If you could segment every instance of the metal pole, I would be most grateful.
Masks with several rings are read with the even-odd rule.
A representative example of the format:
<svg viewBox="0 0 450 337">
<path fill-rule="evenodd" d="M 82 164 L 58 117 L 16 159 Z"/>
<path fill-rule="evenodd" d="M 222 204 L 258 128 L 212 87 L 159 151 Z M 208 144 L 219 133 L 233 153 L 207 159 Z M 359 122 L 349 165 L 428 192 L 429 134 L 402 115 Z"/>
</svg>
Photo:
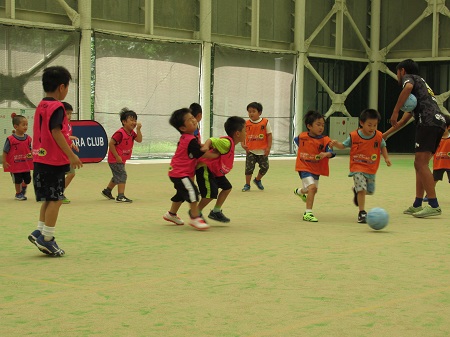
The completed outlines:
<svg viewBox="0 0 450 337">
<path fill-rule="evenodd" d="M 302 119 L 304 111 L 304 92 L 305 70 L 305 62 L 307 59 L 307 50 L 305 36 L 306 0 L 295 0 L 295 10 L 294 17 L 295 21 L 294 26 L 294 42 L 295 48 L 298 53 L 296 73 L 294 108 L 294 133 L 295 135 L 299 134 L 302 129 Z"/>
<path fill-rule="evenodd" d="M 151 35 L 153 35 L 154 31 L 154 0 L 145 0 L 145 33 Z"/>
<path fill-rule="evenodd" d="M 371 21 L 370 40 L 371 54 L 369 57 L 373 63 L 371 69 L 370 75 L 369 94 L 369 108 L 378 109 L 379 80 L 379 72 L 381 63 L 384 61 L 381 57 L 380 52 L 380 35 L 381 13 L 381 0 L 371 0 Z"/>
<path fill-rule="evenodd" d="M 93 109 L 91 112 L 91 33 L 92 35 L 91 26 L 91 0 L 78 0 L 79 6 L 78 10 L 80 15 L 81 41 L 80 42 L 80 53 L 79 86 L 79 119 L 86 119 L 90 120 L 93 115 Z"/>
<path fill-rule="evenodd" d="M 15 0 L 6 0 L 6 17 L 10 19 L 15 19 Z"/>
<path fill-rule="evenodd" d="M 258 47 L 259 45 L 259 27 L 260 7 L 260 0 L 252 0 L 252 6 L 251 11 L 252 15 L 251 26 L 251 45 L 254 46 Z"/>
<path fill-rule="evenodd" d="M 199 97 L 200 95 L 200 103 L 202 107 L 203 115 L 202 122 L 201 120 L 202 139 L 208 139 L 211 135 L 211 115 L 212 111 L 211 100 L 211 76 L 212 72 L 211 67 L 211 57 L 212 45 L 211 41 L 212 7 L 212 0 L 200 0 L 200 15 L 199 19 L 200 25 L 199 29 L 200 29 L 199 35 L 203 46 L 202 50 L 201 67 L 200 90 Z"/>
</svg>

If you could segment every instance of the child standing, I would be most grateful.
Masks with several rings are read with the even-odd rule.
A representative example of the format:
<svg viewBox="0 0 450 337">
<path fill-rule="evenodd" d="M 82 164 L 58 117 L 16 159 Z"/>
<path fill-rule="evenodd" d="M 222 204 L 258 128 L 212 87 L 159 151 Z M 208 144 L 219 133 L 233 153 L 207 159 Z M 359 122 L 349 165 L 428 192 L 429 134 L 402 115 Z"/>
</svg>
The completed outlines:
<svg viewBox="0 0 450 337">
<path fill-rule="evenodd" d="M 191 113 L 191 109 L 183 108 L 173 112 L 169 121 L 171 125 L 181 133 L 180 139 L 178 143 L 176 151 L 171 161 L 168 174 L 171 181 L 173 182 L 176 193 L 171 199 L 172 203 L 170 210 L 163 215 L 163 219 L 178 225 L 183 225 L 184 221 L 177 216 L 178 211 L 184 201 L 189 202 L 190 206 L 189 214 L 190 218 L 189 224 L 197 230 L 205 230 L 210 227 L 201 216 L 198 208 L 199 194 L 198 189 L 193 180 L 197 163 L 197 159 L 203 156 L 207 158 L 214 158 L 219 156 L 215 153 L 202 151 L 200 144 L 194 134 L 198 127 L 198 123 Z"/>
<path fill-rule="evenodd" d="M 42 80 L 43 86 L 46 96 L 38 105 L 34 116 L 33 138 L 33 159 L 34 163 L 33 182 L 37 201 L 42 201 L 37 229 L 27 237 L 42 252 L 51 256 L 62 256 L 66 253 L 57 245 L 54 236 L 56 223 L 63 197 L 65 184 L 64 182 L 65 174 L 68 170 L 69 165 L 75 168 L 79 168 L 83 166 L 82 162 L 73 152 L 68 144 L 67 129 L 67 119 L 63 105 L 60 101 L 64 99 L 68 93 L 69 83 L 72 78 L 68 70 L 60 66 L 55 66 L 44 69 Z"/>
<path fill-rule="evenodd" d="M 267 172 L 269 168 L 269 156 L 272 144 L 272 131 L 268 119 L 261 117 L 263 109 L 262 105 L 257 102 L 253 102 L 247 105 L 247 110 L 249 118 L 246 123 L 246 139 L 242 146 L 246 151 L 246 162 L 245 167 L 246 183 L 241 191 L 245 192 L 250 190 L 250 182 L 257 162 L 259 166 L 259 171 L 257 176 L 253 181 L 256 186 L 261 190 L 264 190 L 261 180 L 262 178 Z"/>
<path fill-rule="evenodd" d="M 196 177 L 198 185 L 202 198 L 198 205 L 200 213 L 213 199 L 217 199 L 214 209 L 209 213 L 208 218 L 221 222 L 227 223 L 231 220 L 223 214 L 222 207 L 232 188 L 231 184 L 226 177 L 226 174 L 230 172 L 233 166 L 235 149 L 235 144 L 245 141 L 245 127 L 246 121 L 240 117 L 234 116 L 228 118 L 224 125 L 227 136 L 219 138 L 211 138 L 206 141 L 202 149 L 207 151 L 211 148 L 220 154 L 219 158 L 210 159 L 200 158 L 196 171 Z"/>
<path fill-rule="evenodd" d="M 433 161 L 433 174 L 435 185 L 436 185 L 438 181 L 442 181 L 445 171 L 450 182 L 450 131 L 449 133 L 450 127 L 450 116 L 444 115 L 446 123 L 446 129 L 442 137 L 439 145 L 435 153 Z"/>
<path fill-rule="evenodd" d="M 198 124 L 197 129 L 194 133 L 194 136 L 196 136 L 200 144 L 201 144 L 200 124 L 200 123 L 202 119 L 202 108 L 200 104 L 194 102 L 194 103 L 191 104 L 189 108 L 191 110 L 191 114 L 194 116 L 197 121 Z"/>
<path fill-rule="evenodd" d="M 115 202 L 128 203 L 132 203 L 131 199 L 127 198 L 124 194 L 127 177 L 127 173 L 125 169 L 125 164 L 127 160 L 131 158 L 134 141 L 139 143 L 142 142 L 141 123 L 137 123 L 137 115 L 134 111 L 123 108 L 120 113 L 120 120 L 123 126 L 113 134 L 109 143 L 108 160 L 107 158 L 113 176 L 105 189 L 101 193 L 106 199 L 114 200 L 112 193 L 113 188 L 118 184 L 118 195 Z M 135 127 L 137 132 L 134 131 Z"/>
<path fill-rule="evenodd" d="M 69 141 L 69 146 L 76 151 L 79 152 L 79 149 L 77 145 L 72 141 L 77 140 L 78 140 L 78 137 L 72 135 L 72 127 L 70 123 L 71 121 L 71 117 L 73 112 L 73 108 L 72 105 L 66 102 L 62 102 L 64 106 L 64 110 L 65 109 L 68 122 L 68 134 L 67 134 Z M 70 166 L 70 170 L 66 173 L 65 182 L 65 191 L 75 176 L 75 169 L 71 167 Z M 63 204 L 68 204 L 71 202 L 64 194 Z"/>
<path fill-rule="evenodd" d="M 315 197 L 318 190 L 319 179 L 321 175 L 329 176 L 329 159 L 335 156 L 330 147 L 331 138 L 323 135 L 325 124 L 325 120 L 322 114 L 317 111 L 308 111 L 305 115 L 304 120 L 306 127 L 309 131 L 300 133 L 294 140 L 298 147 L 296 163 L 296 169 L 302 181 L 302 188 L 298 188 L 294 190 L 294 194 L 300 197 L 306 204 L 306 208 L 303 217 L 303 221 L 316 222 L 319 220 L 313 215 L 312 210 Z"/>
<path fill-rule="evenodd" d="M 32 138 L 26 134 L 28 127 L 28 121 L 26 117 L 21 115 L 15 115 L 12 119 L 12 123 L 15 131 L 12 135 L 8 136 L 5 142 L 3 150 L 3 166 L 4 172 L 10 172 L 15 186 L 15 199 L 21 201 L 27 200 L 26 194 L 27 186 L 31 181 L 31 175 L 30 171 L 33 170 L 33 163 L 31 150 Z"/>
<path fill-rule="evenodd" d="M 359 208 L 358 219 L 358 223 L 366 223 L 367 212 L 365 210 L 365 198 L 366 194 L 372 195 L 375 190 L 375 177 L 379 166 L 381 153 L 387 165 L 391 166 L 385 142 L 380 131 L 376 130 L 381 117 L 379 112 L 373 109 L 366 109 L 360 113 L 359 122 L 360 128 L 351 132 L 348 138 L 342 143 L 335 140 L 331 141 L 331 146 L 339 149 L 350 148 L 350 170 L 349 177 L 353 177 L 354 183 L 353 191 L 354 195 L 353 201 Z"/>
</svg>

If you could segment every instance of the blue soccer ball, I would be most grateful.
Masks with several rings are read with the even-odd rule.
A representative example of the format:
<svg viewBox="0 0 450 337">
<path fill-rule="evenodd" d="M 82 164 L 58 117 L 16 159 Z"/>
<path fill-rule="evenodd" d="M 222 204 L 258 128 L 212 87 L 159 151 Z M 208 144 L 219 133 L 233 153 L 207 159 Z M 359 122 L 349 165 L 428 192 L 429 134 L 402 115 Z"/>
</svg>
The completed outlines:
<svg viewBox="0 0 450 337">
<path fill-rule="evenodd" d="M 409 96 L 402 107 L 401 110 L 405 112 L 410 112 L 414 110 L 416 108 L 417 104 L 417 98 L 412 94 L 409 95 Z"/>
<path fill-rule="evenodd" d="M 380 230 L 387 226 L 387 225 L 389 221 L 389 216 L 387 212 L 382 208 L 377 207 L 370 210 L 367 214 L 367 222 L 370 227 L 375 230 Z"/>
</svg>

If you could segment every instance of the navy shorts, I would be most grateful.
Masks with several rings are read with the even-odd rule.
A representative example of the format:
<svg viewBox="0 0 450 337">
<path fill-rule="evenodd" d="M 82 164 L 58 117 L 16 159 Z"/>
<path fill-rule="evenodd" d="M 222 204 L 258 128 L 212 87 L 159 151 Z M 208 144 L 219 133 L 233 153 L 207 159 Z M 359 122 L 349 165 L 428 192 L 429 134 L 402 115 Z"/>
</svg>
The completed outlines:
<svg viewBox="0 0 450 337">
<path fill-rule="evenodd" d="M 202 198 L 206 198 L 217 199 L 219 188 L 223 190 L 229 190 L 233 187 L 226 177 L 227 176 L 221 176 L 217 177 L 205 166 L 201 166 L 196 171 L 196 176 L 198 187 L 200 191 Z"/>
<path fill-rule="evenodd" d="M 437 170 L 433 170 L 433 173 L 434 181 L 442 181 L 445 172 L 447 173 L 447 177 L 450 184 L 450 170 L 448 169 L 439 169 Z"/>
<path fill-rule="evenodd" d="M 58 166 L 54 166 L 36 163 L 35 164 L 33 174 L 33 183 L 36 197 L 36 201 L 58 201 L 64 199 L 65 179 L 65 174 L 68 169 L 68 165 Z"/>
<path fill-rule="evenodd" d="M 177 178 L 169 177 L 173 183 L 176 190 L 176 194 L 171 198 L 171 201 L 176 202 L 182 202 L 186 201 L 190 203 L 199 201 L 199 192 L 197 187 L 191 178 L 187 177 Z"/>
<path fill-rule="evenodd" d="M 16 173 L 11 173 L 11 176 L 14 184 L 22 184 L 22 182 L 26 184 L 26 185 L 30 184 L 31 180 L 31 175 L 30 171 L 26 172 Z"/>
</svg>

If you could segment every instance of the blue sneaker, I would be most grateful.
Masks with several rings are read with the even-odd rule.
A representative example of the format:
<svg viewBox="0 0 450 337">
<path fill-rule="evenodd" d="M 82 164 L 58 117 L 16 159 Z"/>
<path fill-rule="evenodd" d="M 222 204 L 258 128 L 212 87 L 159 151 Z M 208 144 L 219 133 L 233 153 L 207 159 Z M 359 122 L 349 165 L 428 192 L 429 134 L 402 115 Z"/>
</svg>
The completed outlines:
<svg viewBox="0 0 450 337">
<path fill-rule="evenodd" d="M 57 244 L 54 237 L 49 241 L 45 241 L 44 239 L 44 235 L 40 235 L 36 240 L 35 243 L 38 249 L 42 252 L 48 255 L 53 256 L 62 256 L 65 254 L 64 250 L 60 249 Z"/>
<path fill-rule="evenodd" d="M 20 193 L 18 193 L 15 195 L 15 199 L 20 201 L 24 201 L 28 199 L 27 198 L 22 192 Z"/>
<path fill-rule="evenodd" d="M 242 190 L 242 192 L 244 192 L 249 191 L 251 187 L 249 186 L 251 185 L 245 184 Z"/>
<path fill-rule="evenodd" d="M 35 230 L 28 236 L 28 240 L 33 244 L 36 245 L 36 241 L 39 236 L 41 236 L 41 231 L 37 229 Z"/>
<path fill-rule="evenodd" d="M 257 186 L 259 190 L 264 190 L 264 186 L 262 185 L 261 180 L 257 180 L 256 177 L 253 181 L 256 186 Z"/>
</svg>

